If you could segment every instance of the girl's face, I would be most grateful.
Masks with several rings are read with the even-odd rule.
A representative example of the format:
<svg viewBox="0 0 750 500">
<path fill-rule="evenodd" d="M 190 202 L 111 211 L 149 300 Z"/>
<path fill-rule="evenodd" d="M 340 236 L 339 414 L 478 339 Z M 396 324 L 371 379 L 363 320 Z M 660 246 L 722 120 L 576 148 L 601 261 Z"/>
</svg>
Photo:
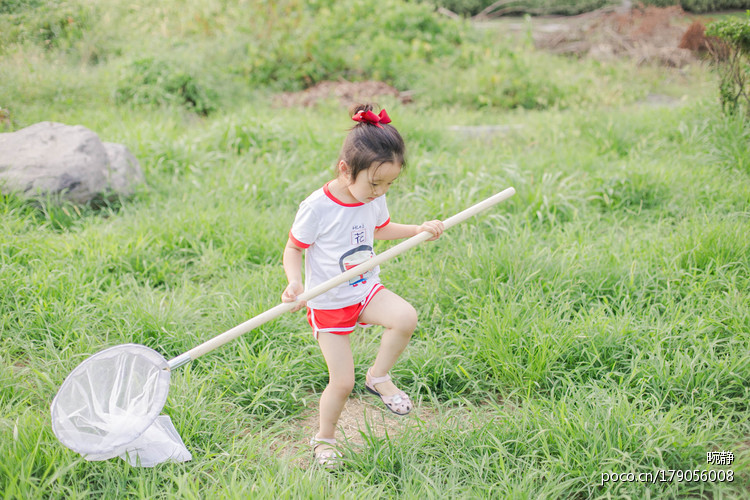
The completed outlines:
<svg viewBox="0 0 750 500">
<path fill-rule="evenodd" d="M 391 185 L 401 172 L 401 165 L 391 162 L 387 162 L 379 165 L 374 163 L 366 170 L 360 172 L 354 182 L 351 181 L 351 177 L 348 168 L 343 161 L 341 173 L 345 175 L 346 182 L 344 183 L 352 196 L 359 202 L 364 203 L 368 203 L 385 194 Z"/>
</svg>

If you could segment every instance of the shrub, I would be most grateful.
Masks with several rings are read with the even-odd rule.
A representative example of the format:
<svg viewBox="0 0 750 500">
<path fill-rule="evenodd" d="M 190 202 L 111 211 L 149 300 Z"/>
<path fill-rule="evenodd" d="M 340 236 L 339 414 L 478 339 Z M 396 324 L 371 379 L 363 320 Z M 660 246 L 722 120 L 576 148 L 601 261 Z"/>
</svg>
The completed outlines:
<svg viewBox="0 0 750 500">
<path fill-rule="evenodd" d="M 465 15 L 475 15 L 492 3 L 485 0 L 438 0 L 434 2 L 438 7 L 443 7 L 458 14 Z"/>
<path fill-rule="evenodd" d="M 614 5 L 622 3 L 618 0 L 510 0 L 497 6 L 493 13 L 497 14 L 517 15 L 526 13 L 536 15 L 574 15 L 594 10 L 609 5 Z M 750 7 L 748 0 L 640 0 L 633 2 L 634 6 L 640 3 L 646 6 L 666 7 L 676 5 L 680 5 L 684 10 L 699 13 L 733 9 L 742 9 Z M 496 3 L 495 0 L 432 0 L 435 5 L 446 8 L 462 15 L 473 16 Z"/>
<path fill-rule="evenodd" d="M 454 51 L 463 38 L 455 22 L 438 17 L 429 5 L 408 3 L 396 0 L 384 0 L 376 4 L 363 0 L 347 0 L 339 2 L 322 2 L 278 21 L 267 39 L 260 39 L 247 49 L 248 57 L 244 71 L 253 84 L 265 85 L 271 83 L 285 90 L 298 90 L 324 80 L 348 79 L 357 80 L 385 80 L 401 87 L 413 75 L 416 68 Z"/>
<path fill-rule="evenodd" d="M 616 2 L 612 0 L 568 0 L 564 1 L 554 0 L 511 0 L 498 5 L 490 14 L 499 15 L 518 15 L 526 13 L 536 15 L 574 15 L 593 10 Z M 495 4 L 495 0 L 432 0 L 436 6 L 443 7 L 459 14 L 470 16 L 476 15 Z"/>
<path fill-rule="evenodd" d="M 680 4 L 684 10 L 691 12 L 702 13 L 733 9 L 740 9 L 750 7 L 750 3 L 746 0 L 680 0 Z M 672 1 L 673 4 L 678 2 Z"/>
<path fill-rule="evenodd" d="M 687 49 L 696 52 L 705 52 L 709 50 L 709 41 L 705 34 L 705 26 L 702 22 L 695 20 L 688 28 L 681 39 L 679 46 L 679 48 Z"/>
<path fill-rule="evenodd" d="M 10 14 L 38 6 L 41 0 L 0 0 L 0 14 Z"/>
<path fill-rule="evenodd" d="M 37 44 L 47 49 L 58 48 L 66 49 L 71 47 L 73 43 L 81 39 L 85 31 L 91 26 L 94 16 L 93 7 L 61 0 L 43 2 L 32 0 L 0 0 L 0 47 L 7 47 L 13 44 L 32 43 Z"/>
<path fill-rule="evenodd" d="M 32 8 L 38 7 L 41 3 L 42 0 L 0 0 L 0 14 L 10 14 Z"/>
<path fill-rule="evenodd" d="M 640 0 L 640 2 L 633 2 L 634 4 L 641 3 L 647 6 L 666 7 L 676 5 L 680 5 L 685 11 L 697 13 L 703 13 L 734 9 L 742 9 L 750 7 L 748 0 Z"/>
<path fill-rule="evenodd" d="M 708 45 L 720 77 L 719 88 L 720 102 L 725 113 L 736 114 L 743 108 L 746 114 L 750 115 L 750 10 L 745 19 L 727 18 L 709 24 L 706 31 L 707 36 L 714 37 L 717 41 Z"/>
<path fill-rule="evenodd" d="M 137 104 L 152 104 L 156 105 L 175 104 L 183 107 L 202 115 L 207 115 L 217 108 L 218 93 L 200 81 L 193 75 L 180 68 L 174 63 L 159 61 L 153 58 L 145 58 L 132 63 L 126 70 L 115 93 L 115 99 L 117 103 L 131 102 Z"/>
</svg>

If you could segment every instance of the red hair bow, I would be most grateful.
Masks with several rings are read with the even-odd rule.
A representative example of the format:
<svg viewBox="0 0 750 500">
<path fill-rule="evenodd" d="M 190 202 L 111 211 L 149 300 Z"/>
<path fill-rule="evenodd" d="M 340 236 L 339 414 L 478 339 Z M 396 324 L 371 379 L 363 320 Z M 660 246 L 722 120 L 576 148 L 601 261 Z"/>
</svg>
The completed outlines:
<svg viewBox="0 0 750 500">
<path fill-rule="evenodd" d="M 358 122 L 365 122 L 376 126 L 382 128 L 381 124 L 387 124 L 391 122 L 391 120 L 384 108 L 378 115 L 371 111 L 360 111 L 355 114 L 351 119 Z"/>
</svg>

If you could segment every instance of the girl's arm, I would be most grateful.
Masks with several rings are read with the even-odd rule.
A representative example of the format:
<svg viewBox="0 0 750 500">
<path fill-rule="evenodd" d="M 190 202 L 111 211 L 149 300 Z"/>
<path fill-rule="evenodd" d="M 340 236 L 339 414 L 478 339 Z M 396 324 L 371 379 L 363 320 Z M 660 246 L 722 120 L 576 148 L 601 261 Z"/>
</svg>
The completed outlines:
<svg viewBox="0 0 750 500">
<path fill-rule="evenodd" d="M 288 280 L 288 285 L 282 294 L 282 302 L 294 302 L 297 296 L 304 292 L 304 286 L 302 283 L 302 255 L 303 249 L 295 244 L 290 238 L 285 247 L 282 260 L 284 269 Z M 302 308 L 306 305 L 303 301 L 293 309 L 292 312 L 296 311 Z"/>
<path fill-rule="evenodd" d="M 401 224 L 391 222 L 381 228 L 376 228 L 374 232 L 374 238 L 378 240 L 389 240 L 406 238 L 414 236 L 424 231 L 430 231 L 434 236 L 427 241 L 435 240 L 440 237 L 444 229 L 442 221 L 438 220 L 432 220 L 419 225 Z"/>
</svg>

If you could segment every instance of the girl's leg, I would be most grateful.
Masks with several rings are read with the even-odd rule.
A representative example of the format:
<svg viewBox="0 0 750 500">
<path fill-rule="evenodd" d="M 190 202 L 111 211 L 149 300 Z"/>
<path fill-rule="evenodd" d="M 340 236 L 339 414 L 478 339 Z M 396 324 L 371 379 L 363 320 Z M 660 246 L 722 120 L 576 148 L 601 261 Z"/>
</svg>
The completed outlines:
<svg viewBox="0 0 750 500">
<path fill-rule="evenodd" d="M 353 389 L 355 380 L 354 375 L 354 366 L 349 335 L 338 335 L 325 332 L 319 332 L 318 341 L 329 370 L 329 382 L 322 394 L 320 400 L 320 424 L 317 438 L 335 439 L 335 433 L 338 420 L 348 397 Z"/>
<path fill-rule="evenodd" d="M 374 363 L 370 370 L 371 377 L 384 377 L 391 369 L 409 342 L 417 324 L 417 313 L 413 306 L 396 294 L 385 288 L 375 295 L 360 315 L 359 321 L 366 323 L 381 325 L 385 327 L 382 337 L 381 344 Z M 375 385 L 375 389 L 384 396 L 396 395 L 400 390 L 389 380 Z"/>
</svg>

